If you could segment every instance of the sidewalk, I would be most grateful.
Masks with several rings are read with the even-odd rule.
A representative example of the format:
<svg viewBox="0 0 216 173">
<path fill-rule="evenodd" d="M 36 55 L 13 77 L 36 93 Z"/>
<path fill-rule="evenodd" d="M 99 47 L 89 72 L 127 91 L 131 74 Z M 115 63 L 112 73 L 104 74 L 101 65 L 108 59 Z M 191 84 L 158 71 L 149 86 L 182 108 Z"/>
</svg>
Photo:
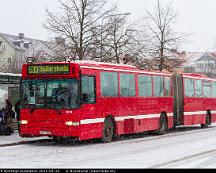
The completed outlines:
<svg viewBox="0 0 216 173">
<path fill-rule="evenodd" d="M 0 147 L 15 145 L 20 144 L 26 143 L 39 140 L 48 139 L 50 138 L 46 137 L 42 137 L 28 138 L 24 138 L 20 137 L 18 132 L 19 131 L 15 130 L 16 131 L 9 136 L 6 136 L 0 135 Z"/>
</svg>

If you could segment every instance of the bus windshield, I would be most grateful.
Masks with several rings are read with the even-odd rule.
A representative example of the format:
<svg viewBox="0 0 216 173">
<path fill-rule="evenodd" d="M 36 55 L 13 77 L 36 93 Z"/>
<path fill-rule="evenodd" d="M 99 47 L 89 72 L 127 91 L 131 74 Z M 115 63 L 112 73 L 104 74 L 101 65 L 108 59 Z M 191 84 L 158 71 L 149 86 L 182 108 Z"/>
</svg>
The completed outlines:
<svg viewBox="0 0 216 173">
<path fill-rule="evenodd" d="M 31 108 L 78 108 L 79 106 L 79 100 L 78 83 L 77 79 L 54 79 L 50 80 L 23 80 L 22 83 L 22 107 Z"/>
</svg>

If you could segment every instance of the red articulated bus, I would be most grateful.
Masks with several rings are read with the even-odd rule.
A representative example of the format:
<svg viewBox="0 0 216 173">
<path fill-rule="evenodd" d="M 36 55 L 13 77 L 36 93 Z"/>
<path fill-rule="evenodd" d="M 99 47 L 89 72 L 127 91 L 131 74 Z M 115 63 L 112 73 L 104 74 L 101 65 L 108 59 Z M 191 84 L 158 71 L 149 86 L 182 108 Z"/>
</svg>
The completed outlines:
<svg viewBox="0 0 216 173">
<path fill-rule="evenodd" d="M 102 142 L 111 142 L 114 136 L 136 133 L 147 131 L 156 131 L 160 134 L 164 134 L 166 130 L 179 125 L 186 125 L 201 124 L 204 128 L 212 122 L 216 121 L 216 80 L 207 77 L 194 74 L 175 74 L 140 70 L 133 66 L 83 61 L 78 61 L 73 63 L 46 63 L 24 64 L 22 70 L 21 103 L 20 136 L 25 137 L 48 136 L 58 139 L 65 137 L 77 138 L 80 140 L 84 140 L 96 138 L 102 138 Z"/>
</svg>

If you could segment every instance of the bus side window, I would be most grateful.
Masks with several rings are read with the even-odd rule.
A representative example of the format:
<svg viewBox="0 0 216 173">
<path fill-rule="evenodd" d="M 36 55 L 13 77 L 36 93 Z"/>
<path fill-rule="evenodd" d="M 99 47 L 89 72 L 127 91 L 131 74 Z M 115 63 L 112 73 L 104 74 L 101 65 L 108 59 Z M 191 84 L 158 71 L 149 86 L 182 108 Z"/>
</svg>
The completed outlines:
<svg viewBox="0 0 216 173">
<path fill-rule="evenodd" d="M 149 75 L 138 75 L 138 84 L 139 92 L 139 96 L 144 97 L 151 97 L 152 95 L 152 77 Z"/>
<path fill-rule="evenodd" d="M 203 88 L 202 85 L 202 80 L 194 80 L 195 84 L 195 97 L 202 97 L 203 96 L 202 89 Z"/>
<path fill-rule="evenodd" d="M 118 96 L 118 74 L 115 72 L 102 72 L 100 73 L 101 89 L 101 95 L 105 97 L 113 97 Z"/>
<path fill-rule="evenodd" d="M 186 79 L 188 78 L 184 79 L 185 96 L 188 97 L 194 97 L 195 93 L 194 88 L 194 80 L 192 79 Z"/>
<path fill-rule="evenodd" d="M 171 96 L 171 92 L 170 83 L 170 77 L 164 77 L 164 83 L 165 95 L 163 96 Z"/>
<path fill-rule="evenodd" d="M 135 78 L 134 74 L 127 74 L 121 73 L 120 76 L 120 95 L 123 96 L 134 96 L 136 95 L 135 86 Z"/>
<path fill-rule="evenodd" d="M 212 82 L 212 98 L 216 98 L 216 82 Z"/>
<path fill-rule="evenodd" d="M 95 103 L 96 99 L 96 92 L 95 81 L 95 77 L 93 76 L 82 76 L 81 80 L 82 84 L 82 95 L 84 103 Z"/>
<path fill-rule="evenodd" d="M 207 81 L 203 81 L 203 96 L 207 98 L 210 98 L 211 96 L 211 82 Z"/>
<path fill-rule="evenodd" d="M 160 97 L 164 96 L 164 91 L 163 80 L 163 76 L 153 76 L 153 90 L 154 96 Z"/>
</svg>

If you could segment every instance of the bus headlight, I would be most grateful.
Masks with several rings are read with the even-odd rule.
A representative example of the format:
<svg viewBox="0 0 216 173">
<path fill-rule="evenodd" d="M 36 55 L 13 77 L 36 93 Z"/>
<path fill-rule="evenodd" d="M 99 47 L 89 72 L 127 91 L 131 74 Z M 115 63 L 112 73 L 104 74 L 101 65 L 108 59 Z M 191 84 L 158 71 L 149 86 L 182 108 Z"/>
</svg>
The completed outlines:
<svg viewBox="0 0 216 173">
<path fill-rule="evenodd" d="M 28 121 L 26 120 L 20 120 L 20 124 L 24 125 L 28 124 Z"/>
<path fill-rule="evenodd" d="M 79 122 L 76 122 L 68 121 L 64 123 L 68 126 L 79 126 Z"/>
</svg>

